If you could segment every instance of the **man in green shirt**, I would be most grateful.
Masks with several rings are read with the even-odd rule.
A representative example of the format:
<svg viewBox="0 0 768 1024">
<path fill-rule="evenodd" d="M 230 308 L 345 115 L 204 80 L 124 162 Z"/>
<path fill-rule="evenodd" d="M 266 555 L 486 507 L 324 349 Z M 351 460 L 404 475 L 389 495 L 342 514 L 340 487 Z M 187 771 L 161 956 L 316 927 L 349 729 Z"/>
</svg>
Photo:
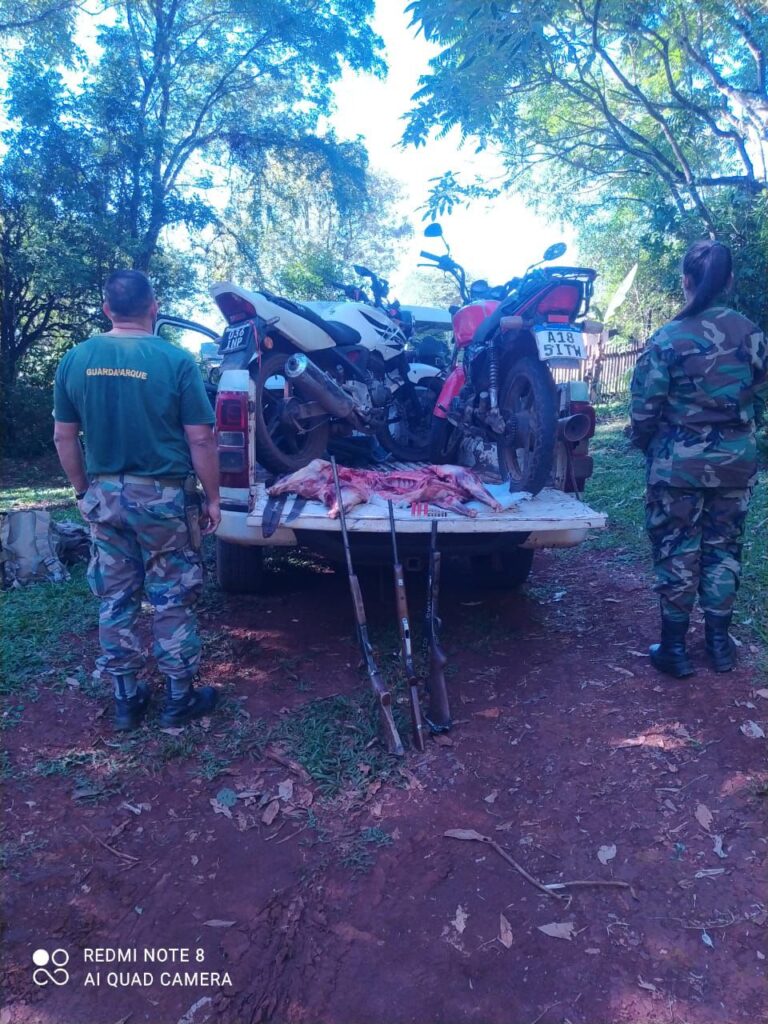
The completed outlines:
<svg viewBox="0 0 768 1024">
<path fill-rule="evenodd" d="M 213 710 L 218 692 L 212 687 L 193 688 L 201 655 L 194 609 L 203 581 L 199 544 L 199 521 L 205 534 L 215 532 L 221 519 L 217 452 L 213 430 L 214 416 L 193 356 L 154 334 L 157 304 L 148 278 L 136 270 L 113 272 L 105 284 L 103 309 L 113 329 L 89 338 L 66 353 L 56 372 L 54 398 L 54 440 L 61 463 L 75 491 L 80 511 L 91 527 L 92 555 L 88 576 L 91 589 L 100 599 L 99 635 L 103 654 L 99 662 L 114 681 L 116 729 L 123 730 L 139 727 L 149 704 L 149 688 L 136 678 L 145 661 L 136 628 L 143 590 L 153 608 L 154 657 L 166 679 L 167 697 L 160 719 L 163 726 L 178 726 Z M 197 474 L 206 495 L 202 516 L 193 474 Z M 85 461 L 79 437 L 81 429 L 85 439 Z"/>
</svg>

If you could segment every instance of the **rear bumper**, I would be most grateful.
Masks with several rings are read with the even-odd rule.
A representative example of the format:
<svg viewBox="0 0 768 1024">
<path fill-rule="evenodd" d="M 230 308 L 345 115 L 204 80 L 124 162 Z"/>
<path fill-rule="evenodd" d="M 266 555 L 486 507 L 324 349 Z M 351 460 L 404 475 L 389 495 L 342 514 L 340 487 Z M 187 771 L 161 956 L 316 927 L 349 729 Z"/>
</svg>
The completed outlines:
<svg viewBox="0 0 768 1024">
<path fill-rule="evenodd" d="M 261 527 L 248 522 L 248 514 L 246 510 L 238 511 L 223 509 L 221 523 L 216 534 L 217 538 L 226 542 L 246 546 L 295 546 L 297 542 L 296 534 L 291 530 L 281 525 L 269 539 L 264 539 Z"/>
</svg>

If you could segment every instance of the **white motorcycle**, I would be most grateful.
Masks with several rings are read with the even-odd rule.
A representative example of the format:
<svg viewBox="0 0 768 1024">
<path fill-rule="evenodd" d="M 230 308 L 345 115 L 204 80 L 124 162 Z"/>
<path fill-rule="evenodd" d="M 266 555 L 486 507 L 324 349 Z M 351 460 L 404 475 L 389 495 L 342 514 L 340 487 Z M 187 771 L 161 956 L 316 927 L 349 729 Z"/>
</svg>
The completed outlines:
<svg viewBox="0 0 768 1024">
<path fill-rule="evenodd" d="M 399 460 L 422 461 L 428 459 L 430 420 L 443 375 L 438 367 L 412 361 L 407 348 L 408 318 L 393 305 L 388 311 L 380 304 L 387 285 L 364 268 L 355 268 L 373 279 L 377 305 L 370 304 L 361 290 L 339 285 L 348 294 L 354 290 L 361 297 L 356 301 L 297 303 L 265 291 L 250 291 L 228 281 L 212 285 L 210 292 L 228 324 L 218 347 L 225 366 L 248 366 L 254 381 L 254 430 L 259 462 L 269 470 L 281 474 L 297 470 L 324 453 L 331 437 L 359 432 L 372 435 Z"/>
</svg>

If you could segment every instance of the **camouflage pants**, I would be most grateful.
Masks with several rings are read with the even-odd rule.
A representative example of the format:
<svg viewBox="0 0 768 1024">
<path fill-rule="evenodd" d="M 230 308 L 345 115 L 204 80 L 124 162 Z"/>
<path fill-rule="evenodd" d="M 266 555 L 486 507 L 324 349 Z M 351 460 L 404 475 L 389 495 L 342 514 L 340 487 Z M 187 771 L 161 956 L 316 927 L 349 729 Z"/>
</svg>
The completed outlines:
<svg viewBox="0 0 768 1024">
<path fill-rule="evenodd" d="M 153 608 L 154 655 L 161 673 L 178 680 L 193 679 L 199 667 L 200 646 L 194 607 L 201 590 L 203 578 L 200 554 L 192 545 L 187 520 L 187 504 L 197 500 L 179 485 L 169 486 L 150 480 L 142 484 L 100 479 L 91 484 L 79 507 L 91 527 L 92 555 L 87 576 L 93 593 L 100 598 L 99 633 L 102 651 L 101 666 L 115 676 L 139 670 L 143 664 L 143 654 L 136 628 L 143 590 Z"/>
<path fill-rule="evenodd" d="M 655 484 L 648 487 L 646 502 L 646 526 L 652 546 L 656 578 L 655 590 L 659 593 L 662 611 L 671 618 L 681 619 L 691 613 L 698 592 L 701 609 L 726 615 L 731 612 L 740 579 L 742 542 L 751 489 L 702 488 L 685 489 Z"/>
</svg>

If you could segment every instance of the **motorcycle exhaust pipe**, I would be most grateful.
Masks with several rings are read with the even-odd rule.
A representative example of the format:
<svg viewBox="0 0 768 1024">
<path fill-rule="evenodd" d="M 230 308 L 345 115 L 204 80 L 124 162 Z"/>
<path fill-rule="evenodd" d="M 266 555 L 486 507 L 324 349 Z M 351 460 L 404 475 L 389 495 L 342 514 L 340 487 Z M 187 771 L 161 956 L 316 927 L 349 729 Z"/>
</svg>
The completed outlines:
<svg viewBox="0 0 768 1024">
<path fill-rule="evenodd" d="M 329 414 L 339 419 L 346 420 L 351 418 L 355 412 L 355 405 L 351 397 L 347 395 L 331 377 L 316 366 L 303 354 L 293 354 L 286 363 L 284 371 L 286 376 L 298 389 L 304 397 L 319 404 Z"/>
<path fill-rule="evenodd" d="M 558 437 L 563 440 L 574 443 L 583 440 L 591 432 L 592 424 L 590 417 L 584 413 L 577 413 L 567 417 L 563 417 L 558 420 Z"/>
</svg>

